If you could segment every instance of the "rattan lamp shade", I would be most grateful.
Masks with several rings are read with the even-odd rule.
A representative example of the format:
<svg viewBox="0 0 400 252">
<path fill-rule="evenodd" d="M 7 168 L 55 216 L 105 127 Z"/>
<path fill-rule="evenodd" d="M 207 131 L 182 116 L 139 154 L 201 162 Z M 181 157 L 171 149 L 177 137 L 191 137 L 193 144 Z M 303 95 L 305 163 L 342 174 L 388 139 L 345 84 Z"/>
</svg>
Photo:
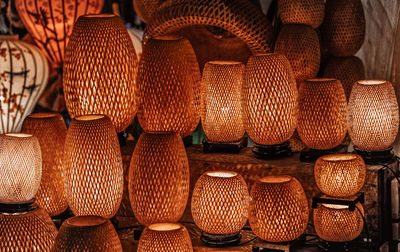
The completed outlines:
<svg viewBox="0 0 400 252">
<path fill-rule="evenodd" d="M 109 220 L 98 216 L 78 216 L 70 218 L 63 222 L 55 241 L 52 251 L 56 252 L 61 251 L 105 251 L 122 252 L 122 248 L 120 240 L 116 231 Z"/>
<path fill-rule="evenodd" d="M 361 47 L 364 41 L 365 35 L 365 20 L 363 8 L 361 0 L 326 0 L 326 7 L 324 23 L 322 26 L 322 35 L 324 43 L 328 50 L 332 55 L 341 57 L 354 55 Z"/>
<path fill-rule="evenodd" d="M 98 13 L 102 10 L 104 0 L 83 0 L 75 1 L 53 0 L 15 0 L 15 6 L 24 25 L 34 39 L 36 43 L 46 55 L 47 57 L 55 68 L 61 67 L 64 59 L 65 50 L 67 46 L 69 38 L 72 32 L 76 19 L 82 15 Z"/>
<path fill-rule="evenodd" d="M 248 217 L 249 197 L 248 189 L 242 176 L 236 172 L 226 171 L 210 171 L 203 174 L 197 181 L 194 188 L 191 204 L 191 212 L 194 221 L 199 228 L 205 232 L 212 234 L 231 234 L 239 232 L 246 223 Z"/>
<path fill-rule="evenodd" d="M 138 64 L 134 48 L 128 33 L 121 19 L 117 16 L 108 14 L 93 15 L 81 16 L 75 24 L 66 51 L 65 61 L 63 71 L 63 85 L 66 103 L 68 111 L 72 118 L 79 115 L 98 114 L 103 114 L 108 116 L 112 121 L 118 133 L 125 130 L 132 121 L 135 115 L 137 109 L 135 81 Z"/>
<path fill-rule="evenodd" d="M 7 133 L 0 136 L 0 177 L 2 178 L 0 184 L 0 202 L 5 203 L 19 203 L 29 201 L 33 199 L 39 188 L 42 175 L 42 162 L 41 151 L 38 139 L 30 134 L 16 133 Z"/>
<path fill-rule="evenodd" d="M 299 116 L 297 130 L 302 141 L 309 147 L 313 149 L 331 149 L 341 144 L 347 132 L 347 104 L 344 90 L 340 82 L 335 79 L 309 79 L 302 83 L 299 90 Z"/>
<path fill-rule="evenodd" d="M 363 227 L 363 220 L 362 216 L 358 210 L 353 211 L 349 211 L 348 206 L 339 205 L 321 204 L 318 208 L 314 210 L 313 215 L 314 224 L 317 235 L 322 239 L 327 241 L 336 242 L 343 242 L 350 241 L 355 239 L 359 236 L 362 231 Z M 364 216 L 364 211 L 362 206 L 359 202 L 355 207 L 359 208 Z"/>
<path fill-rule="evenodd" d="M 315 29 L 320 26 L 323 21 L 325 13 L 325 4 L 324 0 L 278 0 L 278 12 L 283 24 L 303 24 L 308 25 Z"/>
<path fill-rule="evenodd" d="M 165 0 L 133 0 L 133 5 L 136 13 L 140 18 L 142 20 L 146 23 L 150 22 L 152 18 L 154 13 L 156 12 L 163 2 L 167 1 Z"/>
<path fill-rule="evenodd" d="M 247 133 L 257 144 L 268 145 L 279 144 L 288 140 L 292 135 L 295 129 L 297 121 L 298 106 L 297 99 L 298 94 L 292 69 L 285 55 L 275 53 L 255 56 L 252 56 L 247 63 L 244 77 L 243 92 L 243 108 L 245 127 Z"/>
<path fill-rule="evenodd" d="M 355 154 L 345 153 L 347 154 L 333 154 L 320 157 L 316 162 L 314 168 L 314 174 L 316 183 L 318 187 L 324 194 L 335 197 L 347 197 L 355 194 L 360 191 L 364 184 L 366 176 L 366 166 L 362 158 Z"/>
<path fill-rule="evenodd" d="M 64 184 L 62 160 L 67 129 L 64 121 L 60 114 L 52 113 L 35 113 L 27 117 L 24 121 L 22 127 L 22 132 L 30 134 L 38 138 L 42 155 L 42 177 L 39 190 L 36 195 L 36 203 L 47 211 L 50 216 L 55 216 L 60 214 L 65 211 L 68 205 L 64 192 Z"/>
<path fill-rule="evenodd" d="M 90 115 L 77 117 L 71 121 L 66 138 L 64 152 L 65 186 L 65 192 L 69 206 L 75 215 L 95 215 L 110 218 L 114 216 L 118 209 L 122 199 L 123 185 L 123 169 L 121 153 L 119 144 L 115 130 L 109 118 L 103 115 Z"/>
<path fill-rule="evenodd" d="M 181 218 L 186 206 L 189 194 L 189 181 L 190 183 L 188 160 L 181 137 L 176 133 L 143 133 L 139 139 L 132 156 L 129 173 L 129 194 L 132 208 L 135 216 L 141 224 L 146 225 L 159 222 L 176 222 Z"/>
<path fill-rule="evenodd" d="M 241 97 L 243 82 L 244 65 L 240 62 L 226 61 L 211 61 L 206 64 L 203 71 L 202 84 L 202 118 L 202 126 L 207 137 L 210 141 L 217 142 L 235 142 L 242 138 L 245 132 L 243 118 Z"/>
<path fill-rule="evenodd" d="M 363 80 L 355 83 L 352 90 L 349 101 L 349 134 L 352 141 L 356 147 L 362 150 L 374 151 L 387 149 L 392 145 L 396 138 L 399 126 L 399 110 L 397 101 L 393 86 L 389 81 L 379 80 Z"/>
<path fill-rule="evenodd" d="M 321 51 L 318 36 L 315 30 L 306 25 L 293 24 L 289 24 L 283 26 L 276 40 L 274 52 L 277 53 L 284 54 L 289 61 L 294 73 L 295 78 L 299 83 L 307 79 L 316 77 L 320 66 Z"/>
<path fill-rule="evenodd" d="M 259 237 L 264 240 L 271 242 L 284 242 L 293 240 L 299 237 L 306 229 L 308 221 L 308 202 L 304 191 L 299 181 L 293 177 L 287 176 L 268 176 L 262 178 L 253 185 L 250 194 L 249 220 L 252 231 Z"/>
</svg>

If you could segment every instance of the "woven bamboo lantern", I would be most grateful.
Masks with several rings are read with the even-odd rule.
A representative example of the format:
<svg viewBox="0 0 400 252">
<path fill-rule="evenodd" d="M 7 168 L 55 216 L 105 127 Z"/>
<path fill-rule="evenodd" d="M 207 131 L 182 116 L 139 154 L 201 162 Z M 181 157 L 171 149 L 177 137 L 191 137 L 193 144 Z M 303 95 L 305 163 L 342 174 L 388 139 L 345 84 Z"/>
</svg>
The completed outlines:
<svg viewBox="0 0 400 252">
<path fill-rule="evenodd" d="M 309 79 L 302 83 L 299 90 L 299 108 L 300 112 L 298 121 L 297 130 L 302 141 L 310 148 L 321 150 L 331 149 L 341 144 L 346 135 L 347 129 L 346 119 L 347 113 L 347 104 L 344 90 L 340 82 L 335 79 Z"/>
<path fill-rule="evenodd" d="M 79 116 L 72 120 L 66 138 L 64 150 L 65 188 L 65 192 L 68 203 L 74 215 L 95 215 L 110 218 L 114 216 L 118 209 L 122 199 L 123 185 L 123 169 L 121 153 L 117 135 L 110 119 L 104 115 L 89 115 L 85 116 Z"/>
<path fill-rule="evenodd" d="M 22 132 L 30 134 L 38 138 L 42 155 L 42 178 L 40 183 L 40 187 L 36 196 L 36 203 L 47 211 L 50 216 L 55 216 L 60 214 L 67 209 L 68 205 L 64 192 L 64 184 L 62 160 L 65 140 L 67 132 L 67 129 L 64 121 L 60 114 L 52 113 L 36 113 L 28 116 L 24 121 L 22 127 Z"/>
<path fill-rule="evenodd" d="M 142 225 L 147 225 L 160 222 L 176 222 L 181 218 L 186 206 L 189 194 L 189 169 L 187 156 L 181 137 L 176 133 L 143 133 L 140 137 L 133 153 L 129 170 L 129 183 L 128 187 L 131 205 L 135 216 Z"/>
<path fill-rule="evenodd" d="M 314 224 L 317 235 L 322 239 L 327 241 L 336 242 L 345 242 L 350 241 L 355 239 L 359 236 L 363 229 L 363 219 L 364 211 L 362 206 L 359 202 L 356 206 L 362 212 L 362 216 L 357 209 L 354 211 L 349 211 L 348 206 L 340 205 L 324 204 L 320 204 L 317 209 L 314 209 L 313 216 Z"/>
<path fill-rule="evenodd" d="M 140 102 L 138 116 L 139 122 L 145 132 L 177 132 L 184 136 L 190 135 L 197 125 L 200 117 L 199 111 L 200 97 L 200 74 L 197 62 L 192 48 L 188 40 L 172 36 L 168 36 L 150 40 L 144 47 L 142 57 L 140 63 L 138 77 L 138 81 Z"/>
<path fill-rule="evenodd" d="M 203 101 L 202 106 L 202 125 L 205 133 L 208 139 L 213 142 L 235 142 L 241 139 L 244 135 L 245 131 L 243 121 L 241 101 L 241 95 L 242 91 L 244 66 L 241 62 L 225 61 L 211 61 L 206 64 L 203 71 L 202 84 L 202 97 Z"/>
<path fill-rule="evenodd" d="M 352 141 L 357 149 L 369 151 L 380 151 L 390 148 L 396 138 L 399 126 L 399 110 L 397 101 L 393 86 L 389 81 L 379 80 L 362 80 L 355 83 L 352 90 L 349 101 L 349 134 Z"/>
<path fill-rule="evenodd" d="M 55 241 L 52 251 L 113 251 L 117 252 L 118 251 L 123 252 L 121 242 L 115 229 L 109 220 L 98 216 L 79 216 L 70 218 L 63 222 Z"/>
<path fill-rule="evenodd" d="M 238 173 L 230 171 L 210 171 L 203 174 L 197 181 L 194 188 L 191 204 L 191 211 L 193 219 L 197 226 L 206 233 L 201 239 L 207 243 L 207 233 L 214 237 L 218 236 L 222 238 L 236 237 L 239 239 L 230 239 L 229 245 L 240 242 L 240 237 L 239 232 L 247 222 L 249 202 L 249 192 L 243 177 Z"/>
<path fill-rule="evenodd" d="M 154 13 L 156 12 L 163 2 L 167 1 L 165 0 L 133 0 L 133 5 L 136 13 L 140 18 L 140 19 L 146 23 L 150 22 L 152 18 Z"/>
<path fill-rule="evenodd" d="M 43 53 L 36 47 L 30 44 L 18 40 L 18 35 L 0 35 L 0 81 L 1 85 L 0 104 L 0 134 L 12 132 L 19 132 L 21 128 L 22 123 L 26 116 L 30 114 L 34 108 L 40 96 L 46 87 L 49 75 L 49 69 L 47 60 Z"/>
<path fill-rule="evenodd" d="M 61 68 L 64 58 L 65 50 L 67 46 L 69 38 L 72 32 L 76 19 L 82 15 L 100 13 L 103 6 L 104 0 L 86 0 L 74 1 L 52 0 L 15 0 L 15 6 L 24 25 L 42 51 L 44 52 L 54 68 Z"/>
<path fill-rule="evenodd" d="M 347 154 L 336 154 L 321 156 L 316 162 L 314 168 L 314 174 L 316 183 L 318 187 L 324 194 L 335 197 L 346 197 L 354 195 L 360 191 L 364 184 L 366 176 L 366 166 L 362 158 L 355 154 L 345 153 Z"/>
<path fill-rule="evenodd" d="M 79 115 L 96 114 L 103 114 L 108 116 L 112 121 L 118 133 L 125 130 L 133 120 L 137 109 L 135 81 L 138 64 L 134 48 L 128 33 L 123 23 L 119 17 L 111 14 L 99 14 L 93 15 L 81 16 L 75 24 L 66 51 L 65 62 L 63 70 L 63 84 L 67 109 L 72 118 Z"/>
<path fill-rule="evenodd" d="M 8 133 L 6 134 L 0 135 L 0 175 L 1 179 L 0 194 L 0 202 L 5 203 L 19 203 L 32 201 L 39 188 L 42 175 L 42 162 L 41 151 L 38 139 L 30 134 L 18 133 Z"/>
<path fill-rule="evenodd" d="M 322 26 L 322 35 L 324 43 L 328 50 L 332 55 L 341 57 L 354 55 L 361 47 L 364 41 L 365 35 L 365 20 L 363 8 L 361 0 L 326 0 L 326 7 L 324 23 Z"/>
<path fill-rule="evenodd" d="M 323 21 L 325 13 L 325 4 L 324 0 L 278 0 L 278 12 L 281 20 L 283 24 L 304 24 L 310 26 L 315 29 L 321 25 Z"/>
<path fill-rule="evenodd" d="M 186 228 L 180 224 L 176 223 L 155 223 L 157 224 L 152 224 L 145 228 L 140 238 L 138 246 L 138 252 L 154 252 L 158 251 L 169 252 L 192 252 L 193 250 L 191 240 L 188 232 Z"/>
<path fill-rule="evenodd" d="M 316 77 L 319 70 L 321 54 L 320 45 L 317 32 L 307 25 L 291 24 L 283 26 L 276 40 L 274 52 L 284 54 L 289 61 L 294 73 L 295 78 L 299 84 L 300 83 L 307 79 Z"/>
<path fill-rule="evenodd" d="M 268 176 L 262 178 L 253 185 L 250 195 L 249 222 L 253 232 L 262 239 L 271 242 L 284 242 L 294 240 L 300 236 L 306 229 L 308 221 L 308 202 L 304 191 L 299 181 L 293 177 L 287 176 Z"/>
<path fill-rule="evenodd" d="M 349 99 L 351 91 L 353 85 L 356 81 L 365 79 L 365 72 L 363 63 L 358 57 L 354 56 L 347 57 L 331 57 L 328 61 L 323 74 L 325 78 L 333 78 L 338 79 L 341 83 L 344 89 L 346 96 L 347 100 Z"/>
</svg>

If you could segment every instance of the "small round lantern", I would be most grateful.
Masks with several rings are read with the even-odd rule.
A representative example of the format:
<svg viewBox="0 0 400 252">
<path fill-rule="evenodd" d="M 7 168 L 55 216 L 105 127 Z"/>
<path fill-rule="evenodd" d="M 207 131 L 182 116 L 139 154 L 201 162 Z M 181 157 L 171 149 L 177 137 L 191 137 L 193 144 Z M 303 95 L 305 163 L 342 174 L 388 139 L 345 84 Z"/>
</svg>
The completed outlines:
<svg viewBox="0 0 400 252">
<path fill-rule="evenodd" d="M 191 204 L 191 209 L 193 220 L 200 229 L 204 231 L 201 240 L 211 246 L 226 246 L 236 244 L 240 242 L 240 231 L 246 223 L 248 215 L 249 199 L 249 192 L 243 177 L 238 173 L 230 171 L 210 171 L 203 174 L 198 180 L 194 188 Z"/>
<path fill-rule="evenodd" d="M 129 170 L 129 184 L 128 186 L 131 205 L 136 218 L 143 225 L 147 225 L 160 222 L 177 222 L 182 216 L 186 207 L 189 194 L 189 167 L 186 152 L 181 137 L 176 133 L 143 133 L 140 137 L 136 145 L 133 153 Z"/>
<path fill-rule="evenodd" d="M 186 228 L 180 224 L 176 223 L 156 223 L 150 225 L 146 227 L 141 236 L 139 241 L 138 248 L 137 252 L 155 252 L 159 251 L 168 252 L 192 252 L 193 250 L 191 240 L 188 232 Z"/>
<path fill-rule="evenodd" d="M 351 241 L 355 239 L 359 236 L 363 229 L 363 219 L 364 211 L 362 206 L 359 202 L 356 206 L 361 211 L 362 215 L 360 213 L 357 209 L 350 211 L 348 206 L 340 205 L 324 204 L 320 204 L 317 209 L 314 209 L 313 216 L 314 224 L 317 235 L 322 239 L 327 241 L 334 242 L 344 242 Z"/>
<path fill-rule="evenodd" d="M 123 185 L 123 169 L 121 153 L 117 135 L 110 119 L 104 115 L 89 115 L 85 116 L 79 116 L 73 119 L 68 130 L 65 145 L 64 153 L 65 181 L 65 192 L 68 203 L 74 215 L 98 215 L 106 218 L 110 218 L 114 216 L 118 209 L 122 199 Z"/>
<path fill-rule="evenodd" d="M 278 12 L 281 20 L 283 24 L 304 24 L 310 26 L 315 29 L 319 27 L 323 21 L 325 13 L 325 4 L 324 0 L 278 0 Z"/>
<path fill-rule="evenodd" d="M 262 178 L 253 185 L 250 195 L 249 221 L 252 230 L 257 236 L 266 241 L 273 242 L 285 242 L 294 240 L 300 236 L 305 230 L 307 226 L 309 213 L 308 212 L 308 202 L 304 191 L 298 180 L 289 176 L 268 176 Z"/>
<path fill-rule="evenodd" d="M 318 187 L 324 194 L 335 197 L 346 197 L 351 196 L 359 192 L 364 184 L 366 176 L 366 166 L 362 158 L 355 154 L 346 153 L 344 154 L 333 154 L 320 157 L 316 162 L 314 168 L 314 174 L 316 183 Z"/>
<path fill-rule="evenodd" d="M 70 218 L 63 222 L 55 241 L 52 251 L 113 251 L 117 252 L 118 251 L 123 252 L 121 242 L 115 229 L 109 220 L 98 216 L 79 216 Z"/>
</svg>

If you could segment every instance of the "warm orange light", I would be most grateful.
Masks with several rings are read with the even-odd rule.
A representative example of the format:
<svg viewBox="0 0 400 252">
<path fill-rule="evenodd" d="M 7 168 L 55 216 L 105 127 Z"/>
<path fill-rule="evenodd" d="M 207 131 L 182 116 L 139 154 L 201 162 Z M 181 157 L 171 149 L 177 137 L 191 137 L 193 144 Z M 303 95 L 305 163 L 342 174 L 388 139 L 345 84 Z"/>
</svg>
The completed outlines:
<svg viewBox="0 0 400 252">
<path fill-rule="evenodd" d="M 283 24 L 304 24 L 310 26 L 315 29 L 319 27 L 323 21 L 325 13 L 325 0 L 278 0 L 278 10 L 279 16 Z"/>
<path fill-rule="evenodd" d="M 133 5 L 136 13 L 140 18 L 140 19 L 146 23 L 150 22 L 153 16 L 153 15 L 159 8 L 163 2 L 167 2 L 164 0 L 133 0 Z"/>
<path fill-rule="evenodd" d="M 262 239 L 271 242 L 284 242 L 294 240 L 300 236 L 306 229 L 308 221 L 308 202 L 304 191 L 298 180 L 289 176 L 268 176 L 262 178 L 253 185 L 250 195 L 250 199 L 249 221 L 253 232 Z"/>
</svg>

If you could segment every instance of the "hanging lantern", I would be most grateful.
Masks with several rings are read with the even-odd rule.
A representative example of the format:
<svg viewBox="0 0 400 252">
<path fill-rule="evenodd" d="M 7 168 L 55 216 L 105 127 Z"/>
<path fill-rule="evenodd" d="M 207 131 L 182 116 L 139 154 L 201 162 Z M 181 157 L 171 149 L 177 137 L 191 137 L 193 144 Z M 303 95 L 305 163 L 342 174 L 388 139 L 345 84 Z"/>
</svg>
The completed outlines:
<svg viewBox="0 0 400 252">
<path fill-rule="evenodd" d="M 304 24 L 310 26 L 315 29 L 319 27 L 323 21 L 325 13 L 325 4 L 324 0 L 278 0 L 278 12 L 281 20 L 283 24 Z"/>
<path fill-rule="evenodd" d="M 118 133 L 125 130 L 133 120 L 137 109 L 136 98 L 135 78 L 138 64 L 134 48 L 130 38 L 123 23 L 119 17 L 111 14 L 100 14 L 94 15 L 81 16 L 75 24 L 66 50 L 65 61 L 63 72 L 63 84 L 67 109 L 72 118 L 79 115 L 96 114 L 103 114 L 108 116 L 112 121 Z"/>
<path fill-rule="evenodd" d="M 176 133 L 143 133 L 140 137 L 136 145 L 131 161 L 129 172 L 129 193 L 131 205 L 135 216 L 142 225 L 147 225 L 159 222 L 177 222 L 182 216 L 186 206 L 189 194 L 189 169 L 187 155 L 181 137 Z"/>
<path fill-rule="evenodd" d="M 64 221 L 56 238 L 53 250 L 51 251 L 108 251 L 123 252 L 121 242 L 115 229 L 109 220 L 98 216 L 76 216 L 68 219 Z"/>
<path fill-rule="evenodd" d="M 297 99 L 298 94 L 294 77 L 290 64 L 286 57 L 281 54 L 274 53 L 255 56 L 252 56 L 247 63 L 244 77 L 243 94 L 243 103 L 244 123 L 246 131 L 251 139 L 258 145 L 255 150 L 256 155 L 268 158 L 277 158 L 290 155 L 290 149 L 288 141 L 295 129 L 297 121 L 298 106 Z"/>
<path fill-rule="evenodd" d="M 118 209 L 122 199 L 123 185 L 123 169 L 121 153 L 117 135 L 110 119 L 104 115 L 87 115 L 73 118 L 69 127 L 65 143 L 64 152 L 65 186 L 65 192 L 68 203 L 74 215 L 95 215 L 110 218 L 114 216 Z"/>
<path fill-rule="evenodd" d="M 1 90 L 0 97 L 0 134 L 11 132 L 19 132 L 21 128 L 22 123 L 26 116 L 30 114 L 34 108 L 40 96 L 46 87 L 49 75 L 49 69 L 47 61 L 45 57 L 37 47 L 26 43 L 19 40 L 17 35 L 0 35 L 0 86 Z"/>
<path fill-rule="evenodd" d="M 44 52 L 54 68 L 61 68 L 64 59 L 64 55 L 68 42 L 69 37 L 72 32 L 74 23 L 78 17 L 88 14 L 100 13 L 103 6 L 104 0 L 84 0 L 74 1 L 52 0 L 45 0 L 41 1 L 37 0 L 15 0 L 15 5 L 19 15 L 24 25 L 31 35 L 40 49 Z"/>
<path fill-rule="evenodd" d="M 250 195 L 249 222 L 252 230 L 257 236 L 266 241 L 273 242 L 285 242 L 294 240 L 300 236 L 305 230 L 307 226 L 309 213 L 308 212 L 308 202 L 304 191 L 298 180 L 289 176 L 267 176 L 262 178 L 253 185 Z"/>
</svg>

